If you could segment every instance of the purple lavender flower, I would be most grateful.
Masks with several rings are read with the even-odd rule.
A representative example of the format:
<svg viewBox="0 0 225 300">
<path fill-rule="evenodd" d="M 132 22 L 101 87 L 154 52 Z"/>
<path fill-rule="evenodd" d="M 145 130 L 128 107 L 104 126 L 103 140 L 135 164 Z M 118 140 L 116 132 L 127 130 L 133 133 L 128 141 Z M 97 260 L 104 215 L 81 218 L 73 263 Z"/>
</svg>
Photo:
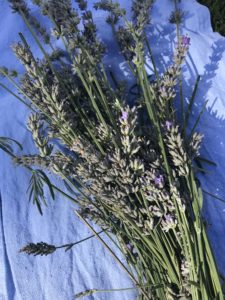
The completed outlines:
<svg viewBox="0 0 225 300">
<path fill-rule="evenodd" d="M 165 217 L 166 222 L 171 223 L 173 222 L 173 218 L 171 214 L 167 214 L 163 217 Z"/>
<path fill-rule="evenodd" d="M 122 111 L 122 115 L 121 119 L 125 121 L 127 121 L 128 117 L 128 113 L 126 111 Z"/>
<path fill-rule="evenodd" d="M 182 36 L 181 41 L 183 45 L 187 47 L 190 46 L 190 37 L 186 36 Z"/>
<path fill-rule="evenodd" d="M 163 182 L 164 180 L 162 175 L 158 175 L 160 176 L 155 177 L 154 181 L 156 185 L 160 185 L 164 183 Z"/>
<path fill-rule="evenodd" d="M 127 246 L 128 250 L 131 251 L 132 251 L 133 247 L 131 243 L 128 243 Z"/>
<path fill-rule="evenodd" d="M 169 131 L 171 128 L 173 124 L 171 121 L 166 121 L 165 124 L 167 130 Z"/>
<path fill-rule="evenodd" d="M 175 219 L 174 218 L 171 214 L 166 214 L 165 216 L 164 214 L 164 219 L 162 221 L 162 230 L 166 232 L 170 231 L 169 230 L 177 225 L 177 220 Z"/>
</svg>

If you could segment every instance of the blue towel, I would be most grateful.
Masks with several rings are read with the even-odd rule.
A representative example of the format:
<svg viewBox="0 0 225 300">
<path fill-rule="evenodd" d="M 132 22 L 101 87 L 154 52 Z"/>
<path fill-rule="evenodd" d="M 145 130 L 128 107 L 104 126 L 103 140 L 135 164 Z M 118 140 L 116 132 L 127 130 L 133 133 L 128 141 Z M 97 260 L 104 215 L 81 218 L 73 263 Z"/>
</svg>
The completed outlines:
<svg viewBox="0 0 225 300">
<path fill-rule="evenodd" d="M 31 257 L 24 254 L 19 254 L 18 250 L 27 243 L 44 241 L 50 244 L 59 245 L 79 240 L 91 234 L 77 218 L 73 212 L 74 204 L 57 194 L 56 201 L 48 200 L 48 208 L 44 209 L 44 215 L 40 216 L 34 206 L 28 203 L 28 197 L 26 193 L 30 174 L 23 167 L 15 167 L 9 157 L 0 150 L 0 300 L 62 300 L 73 299 L 73 295 L 86 289 L 94 288 L 103 289 L 132 287 L 132 282 L 110 255 L 96 239 L 91 239 L 69 251 L 58 250 L 52 255 L 44 257 Z M 190 97 L 197 75 L 201 75 L 201 79 L 196 102 L 191 120 L 192 124 L 200 111 L 204 101 L 208 99 L 207 109 L 197 129 L 205 135 L 204 143 L 201 151 L 203 156 L 216 162 L 218 167 L 211 167 L 212 174 L 200 176 L 201 186 L 206 190 L 220 197 L 225 197 L 225 155 L 224 121 L 225 109 L 224 93 L 225 89 L 225 62 L 224 58 L 225 38 L 212 31 L 209 12 L 207 8 L 199 4 L 195 0 L 181 1 L 181 6 L 185 12 L 185 18 L 181 33 L 190 35 L 191 41 L 190 50 L 184 70 L 184 92 L 186 102 Z M 154 5 L 152 19 L 152 24 L 148 28 L 147 32 L 160 73 L 172 62 L 172 52 L 176 42 L 175 27 L 167 22 L 173 7 L 171 0 L 157 0 Z M 30 133 L 26 130 L 26 119 L 29 113 L 28 109 L 4 90 L 0 89 L 0 136 L 5 136 L 17 139 L 24 147 L 23 153 L 36 153 Z M 21 74 L 23 70 L 10 49 L 11 44 L 19 40 L 18 31 L 24 32 L 35 54 L 39 54 L 36 44 L 28 32 L 25 25 L 18 15 L 12 13 L 6 0 L 1 0 L 0 5 L 0 65 L 5 65 L 11 68 L 16 68 Z M 221 273 L 225 275 L 225 204 L 205 195 L 204 202 L 204 217 L 208 227 L 208 232 Z M 119 55 L 111 33 L 111 29 L 105 25 L 105 13 L 93 11 L 99 30 L 99 34 L 104 42 L 110 46 L 105 61 L 116 73 L 120 72 L 129 78 L 126 66 Z M 135 299 L 135 291 L 115 293 L 105 293 L 87 297 L 87 299 L 124 300 Z M 52 176 L 54 184 L 64 188 L 60 180 Z M 120 1 L 124 7 L 129 7 L 129 1 Z M 32 10 L 35 15 L 37 11 L 32 5 Z M 16 153 L 21 154 L 20 150 L 15 147 Z M 152 70 L 151 65 L 148 70 L 151 75 Z"/>
</svg>

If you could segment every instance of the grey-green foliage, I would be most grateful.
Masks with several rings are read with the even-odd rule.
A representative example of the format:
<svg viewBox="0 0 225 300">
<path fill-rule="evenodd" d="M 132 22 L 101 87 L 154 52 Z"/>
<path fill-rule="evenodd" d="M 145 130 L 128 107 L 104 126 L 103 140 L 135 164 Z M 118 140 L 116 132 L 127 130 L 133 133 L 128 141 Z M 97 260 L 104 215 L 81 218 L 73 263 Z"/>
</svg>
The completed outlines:
<svg viewBox="0 0 225 300">
<path fill-rule="evenodd" d="M 125 10 L 116 2 L 105 0 L 97 2 L 94 7 L 108 12 L 107 22 L 111 25 L 138 91 L 134 104 L 130 104 L 126 84 L 117 81 L 104 64 L 105 47 L 98 37 L 92 14 L 88 9 L 85 1 L 76 1 L 82 13 L 72 8 L 72 3 L 68 0 L 35 1 L 43 14 L 49 17 L 52 22 L 52 38 L 61 39 L 64 45 L 64 53 L 53 47 L 51 54 L 43 48 L 34 31 L 29 9 L 22 0 L 9 1 L 16 12 L 21 14 L 43 55 L 42 59 L 35 58 L 24 36 L 20 35 L 22 41 L 13 45 L 13 50 L 25 68 L 25 74 L 19 80 L 18 92 L 30 102 L 35 112 L 29 119 L 29 126 L 39 153 L 15 157 L 14 161 L 18 164 L 46 169 L 62 177 L 70 186 L 78 189 L 79 193 L 76 200 L 79 204 L 79 215 L 85 219 L 92 220 L 103 228 L 108 228 L 118 239 L 119 245 L 127 261 L 135 271 L 140 282 L 137 286 L 146 299 L 156 300 L 181 299 L 203 299 L 207 295 L 208 299 L 221 299 L 221 288 L 213 257 L 209 247 L 199 205 L 201 194 L 196 184 L 192 166 L 193 160 L 199 153 L 202 136 L 194 132 L 189 136 L 186 131 L 186 124 L 179 125 L 173 103 L 186 54 L 190 45 L 190 38 L 186 36 L 179 36 L 174 52 L 173 61 L 163 74 L 156 74 L 156 81 L 150 81 L 146 69 L 146 52 L 148 51 L 154 65 L 150 46 L 146 39 L 145 29 L 150 20 L 149 15 L 153 1 L 149 0 L 134 0 L 132 7 L 132 20 L 127 20 Z M 33 171 L 29 188 L 30 196 L 41 211 L 41 204 L 45 204 L 44 185 L 53 193 L 52 187 L 47 176 L 39 169 Z M 52 148 L 52 138 L 58 139 L 65 149 L 59 152 Z M 145 282 L 155 285 L 164 284 L 155 290 L 142 286 Z M 10 72 L 6 72 L 7 78 L 12 79 Z"/>
<path fill-rule="evenodd" d="M 23 148 L 21 144 L 17 141 L 13 139 L 5 137 L 0 137 L 0 149 L 1 149 L 7 153 L 11 156 L 13 156 L 13 144 L 15 144 L 20 148 L 18 149 L 23 150 Z"/>
<path fill-rule="evenodd" d="M 51 183 L 45 173 L 41 170 L 40 170 L 37 169 L 32 171 L 32 175 L 30 179 L 29 185 L 27 191 L 29 194 L 29 201 L 33 200 L 32 201 L 37 207 L 41 215 L 42 213 L 42 204 L 46 205 L 47 206 L 46 198 L 45 197 L 44 186 L 47 185 L 50 193 L 53 199 L 54 199 L 54 192 Z"/>
</svg>

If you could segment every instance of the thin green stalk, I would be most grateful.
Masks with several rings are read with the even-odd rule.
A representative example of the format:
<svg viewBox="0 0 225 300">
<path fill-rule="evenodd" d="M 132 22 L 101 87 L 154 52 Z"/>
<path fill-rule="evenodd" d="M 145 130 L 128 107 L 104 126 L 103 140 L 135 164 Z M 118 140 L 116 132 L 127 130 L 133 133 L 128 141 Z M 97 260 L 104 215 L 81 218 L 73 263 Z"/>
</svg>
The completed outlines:
<svg viewBox="0 0 225 300">
<path fill-rule="evenodd" d="M 94 82 L 96 86 L 99 93 L 101 100 L 102 98 L 103 105 L 111 122 L 115 129 L 117 128 L 115 119 L 114 118 L 111 112 L 106 99 L 102 90 L 96 77 L 94 75 Z"/>
<path fill-rule="evenodd" d="M 106 129 L 109 130 L 108 126 L 97 104 L 95 100 L 96 96 L 92 93 L 91 84 L 90 85 L 90 89 L 89 87 L 87 82 L 86 82 L 84 77 L 80 71 L 80 70 L 77 69 L 77 72 L 89 96 L 89 98 L 91 101 L 93 108 L 100 123 L 103 124 Z M 117 142 L 116 141 L 114 137 L 115 136 L 112 136 L 112 140 L 116 148 L 118 148 Z"/>
<path fill-rule="evenodd" d="M 155 283 L 157 283 L 154 278 L 153 273 L 152 275 L 152 270 L 150 265 L 147 265 L 147 261 L 146 258 L 143 257 L 143 250 L 144 250 L 141 244 L 140 243 L 136 243 L 133 237 L 130 233 L 130 228 L 124 224 L 125 230 L 129 239 L 131 240 L 135 247 L 136 252 L 137 250 L 138 256 L 138 261 L 139 259 L 141 263 L 145 268 L 145 273 L 143 277 L 143 275 L 142 273 L 140 277 L 143 282 L 144 276 L 145 278 L 147 283 L 148 283 L 147 276 L 150 278 L 150 282 Z M 139 267 L 141 272 L 143 273 L 143 268 Z M 148 260 L 148 263 L 151 263 L 152 261 L 153 260 Z"/>
<path fill-rule="evenodd" d="M 142 63 L 142 67 L 143 73 L 140 72 L 139 67 L 140 66 L 137 66 L 137 70 L 139 75 L 139 80 L 141 84 L 145 99 L 146 99 L 147 108 L 150 116 L 150 118 L 156 126 L 156 128 L 158 131 L 158 133 L 159 141 L 163 156 L 166 169 L 169 176 L 168 177 L 168 178 L 171 183 L 171 177 L 169 165 L 168 163 L 166 154 L 164 144 L 161 133 L 160 128 L 157 121 L 155 120 L 153 111 L 152 110 L 150 102 L 151 96 L 148 86 L 149 86 L 148 81 L 146 81 L 146 77 L 144 68 Z M 197 295 L 197 290 L 196 292 L 195 287 L 192 287 L 193 293 Z M 186 236 L 188 239 L 188 231 L 184 228 L 185 229 L 185 233 L 184 237 Z M 179 217 L 179 209 L 180 208 L 176 207 L 176 210 L 178 214 L 178 219 Z M 145 89 L 145 86 L 148 91 L 148 95 Z M 143 79 L 145 79 L 145 83 L 143 83 Z M 143 75 L 143 76 L 141 75 L 142 73 Z M 179 223 L 181 221 L 180 219 Z M 193 262 L 193 257 L 192 260 Z"/>
<path fill-rule="evenodd" d="M 161 279 L 160 276 L 161 272 L 157 271 L 158 272 L 153 272 L 150 266 L 148 266 L 146 262 L 146 258 L 144 258 L 141 252 L 141 247 L 136 247 L 137 252 L 143 264 L 142 268 L 146 271 L 145 275 L 146 277 L 148 273 L 148 276 L 152 283 L 156 284 L 160 282 L 164 282 L 164 285 L 163 283 L 162 288 L 160 288 L 155 291 L 160 300 L 164 300 L 163 299 L 167 300 L 165 297 L 165 293 L 164 289 L 166 285 L 162 277 Z M 160 266 L 161 265 L 157 264 L 156 268 L 160 268 Z M 148 259 L 148 263 L 150 262 Z M 143 278 L 143 275 L 142 276 Z M 146 278 L 147 280 L 147 277 Z"/>
<path fill-rule="evenodd" d="M 156 245 L 154 245 L 153 241 L 150 241 L 150 238 L 143 235 L 139 228 L 136 225 L 129 217 L 130 216 L 124 216 L 122 213 L 118 212 L 116 213 L 121 215 L 121 219 L 126 221 L 129 225 L 130 230 L 134 230 L 142 240 L 142 242 L 144 242 L 147 248 L 149 248 L 150 253 L 154 253 L 155 257 L 160 264 L 160 265 L 163 265 L 163 267 L 166 271 L 167 269 L 167 267 L 166 262 L 164 265 L 164 257 L 157 251 L 159 250 Z M 147 252 L 144 253 L 151 258 Z M 172 270 L 169 270 L 169 274 L 170 272 Z M 123 222 L 125 225 L 125 221 Z M 144 249 L 141 250 L 144 251 Z M 171 275 L 172 277 L 174 276 L 172 275 Z M 176 282 L 176 279 L 175 280 Z"/>
<path fill-rule="evenodd" d="M 179 282 L 176 272 L 174 271 L 173 267 L 169 268 L 167 267 L 171 265 L 167 257 L 162 254 L 165 254 L 160 251 L 162 251 L 162 247 L 159 248 L 159 244 L 154 244 L 153 241 L 150 240 L 150 235 L 154 241 L 155 236 L 152 235 L 154 234 L 150 232 L 150 234 L 148 237 L 144 236 L 136 224 L 127 216 L 126 217 L 126 218 L 130 225 L 136 232 L 141 238 L 142 240 L 152 253 L 154 253 L 155 257 L 165 270 L 168 270 L 169 275 L 171 279 L 174 283 L 178 284 Z M 147 252 L 146 255 L 148 255 Z"/>
<path fill-rule="evenodd" d="M 194 135 L 192 134 L 196 131 L 195 130 L 199 123 L 201 118 L 202 114 L 205 112 L 208 101 L 209 100 L 205 101 L 205 102 L 199 114 L 193 127 L 190 134 L 190 138 L 189 139 Z"/>
<path fill-rule="evenodd" d="M 205 229 L 203 228 L 202 232 L 203 234 L 204 248 L 206 252 L 207 258 L 208 256 L 209 266 L 209 270 L 211 274 L 211 276 L 210 278 L 212 279 L 215 290 L 215 299 L 222 300 L 224 300 L 223 292 L 221 287 L 220 280 L 218 274 L 218 270 L 215 263 L 215 260 L 212 254 L 212 250 L 209 243 L 206 233 Z"/>
<path fill-rule="evenodd" d="M 203 238 L 200 242 L 205 244 L 201 246 L 204 250 L 207 249 L 207 253 L 210 272 L 212 269 L 212 275 L 210 278 L 215 289 L 215 294 L 217 290 L 221 295 L 222 297 L 222 291 L 218 274 L 218 270 L 217 270 L 214 258 L 207 238 L 206 233 L 204 226 L 202 226 L 200 222 L 201 218 L 201 217 L 199 214 L 199 209 L 198 204 L 197 197 L 199 197 L 197 192 L 197 188 L 195 183 L 193 173 L 192 174 L 192 183 L 194 191 L 195 191 L 196 199 L 194 202 L 196 203 L 195 212 L 195 214 L 197 209 L 198 211 L 196 218 L 198 218 L 197 222 L 200 221 L 197 224 L 198 228 L 197 233 L 198 235 L 199 230 L 199 226 L 201 226 L 201 230 L 200 233 L 202 234 Z M 214 281 L 215 279 L 215 283 Z"/>
<path fill-rule="evenodd" d="M 188 244 L 191 266 L 191 275 L 190 280 L 196 283 L 198 282 L 198 275 L 196 271 L 197 270 L 199 269 L 199 249 L 196 249 L 196 246 L 195 246 L 197 242 L 196 238 L 195 233 L 190 226 L 188 222 L 186 217 L 185 212 L 183 214 L 185 234 Z M 192 201 L 192 206 L 194 206 L 195 216 L 195 221 L 197 217 L 198 218 L 196 215 L 198 212 L 198 208 L 196 205 L 195 197 L 193 189 L 189 182 L 188 177 L 186 179 L 187 185 L 189 188 L 190 194 L 191 192 L 193 203 Z M 198 288 L 194 285 L 192 283 L 191 287 L 192 291 L 192 296 L 194 296 L 195 294 L 196 299 L 199 299 L 199 293 Z M 199 223 L 199 220 L 197 220 L 196 227 L 194 228 L 199 228 L 200 231 Z"/>
<path fill-rule="evenodd" d="M 174 255 L 175 249 L 173 248 L 172 247 L 168 239 L 164 239 L 164 234 L 166 238 L 166 236 L 163 232 L 159 233 L 157 227 L 154 231 L 154 240 L 156 241 L 158 249 L 160 249 L 160 253 L 161 252 L 163 257 L 167 257 L 171 258 L 171 260 L 168 264 L 168 266 L 171 265 L 174 270 L 178 275 L 179 278 L 179 270 L 178 266 L 177 261 Z M 142 198 L 147 211 L 149 212 L 145 197 L 142 191 L 141 192 Z M 158 237 L 160 236 L 163 240 L 163 243 Z M 169 255 L 166 254 L 165 251 L 169 251 Z M 149 214 L 149 219 L 151 219 L 151 217 Z"/>
<path fill-rule="evenodd" d="M 78 204 L 79 204 L 79 201 L 78 201 L 72 197 L 68 194 L 63 191 L 53 184 L 52 183 L 52 188 L 61 194 L 66 198 L 72 201 L 73 203 Z"/>
<path fill-rule="evenodd" d="M 1 72 L 3 76 L 7 78 L 10 83 L 15 87 L 18 92 L 26 97 L 33 105 L 39 109 L 40 109 L 32 100 L 32 99 L 27 96 L 21 89 L 14 79 L 6 74 L 3 70 L 0 70 L 0 74 Z M 15 94 L 3 84 L 1 84 L 1 86 L 14 96 L 16 98 L 28 107 L 33 110 L 30 106 L 27 105 L 30 105 L 26 103 L 22 98 Z"/>
<path fill-rule="evenodd" d="M 171 178 L 171 173 L 165 149 L 164 142 L 162 136 L 160 127 L 159 122 L 158 122 L 156 113 L 154 111 L 152 100 L 153 91 L 150 90 L 150 85 L 149 85 L 142 57 L 138 57 L 141 62 L 141 71 L 139 64 L 137 67 L 137 72 L 139 77 L 139 81 L 141 85 L 145 100 L 146 105 L 149 115 L 150 119 L 153 123 L 157 132 L 159 140 L 159 143 L 162 153 L 165 166 L 168 176 L 169 180 L 172 181 Z"/>
<path fill-rule="evenodd" d="M 128 67 L 130 70 L 133 76 L 136 77 L 135 69 L 134 69 L 129 61 L 126 57 L 122 51 L 122 53 L 124 58 L 128 66 Z M 116 25 L 112 24 L 112 31 L 114 36 L 115 36 L 117 43 L 118 47 L 120 50 L 121 52 L 121 46 L 120 48 L 119 44 L 116 31 L 115 26 Z"/>
<path fill-rule="evenodd" d="M 93 107 L 96 113 L 98 119 L 100 123 L 102 123 L 107 129 L 108 127 L 96 102 L 95 99 L 94 95 L 93 95 L 91 90 L 85 80 L 80 70 L 79 69 L 79 65 L 78 68 L 76 70 L 77 73 L 82 82 L 82 83 L 84 86 L 88 94 L 89 98 L 91 101 Z"/>
<path fill-rule="evenodd" d="M 150 57 L 150 58 L 152 62 L 153 67 L 155 76 L 156 76 L 157 82 L 159 85 L 159 77 L 158 70 L 157 70 L 155 61 L 153 53 L 148 39 L 146 33 L 145 34 L 145 39 L 147 47 Z"/>
<path fill-rule="evenodd" d="M 35 112 L 35 110 L 31 107 L 33 106 L 31 106 L 25 101 L 20 97 L 13 92 L 6 86 L 4 84 L 0 83 L 0 86 L 3 88 L 15 98 L 17 99 L 30 109 L 31 111 Z"/>
<path fill-rule="evenodd" d="M 173 260 L 172 258 L 167 251 L 168 251 L 167 245 L 163 243 L 162 242 L 159 238 L 160 235 L 157 229 L 154 231 L 156 231 L 154 235 L 154 239 L 156 243 L 158 249 L 160 249 L 160 252 L 165 261 L 168 268 L 168 273 L 170 273 L 169 271 L 171 267 L 172 273 L 171 271 L 171 275 L 173 272 L 173 276 L 175 280 L 172 282 L 176 282 L 179 286 L 179 278 L 180 276 L 178 267 L 176 263 L 176 260 Z"/>
<path fill-rule="evenodd" d="M 184 137 L 186 133 L 185 116 L 184 100 L 183 91 L 183 77 L 182 70 L 181 68 L 181 72 L 179 76 L 179 90 L 180 100 L 181 112 L 183 124 L 184 132 Z M 178 43 L 179 46 L 180 36 L 180 30 L 179 23 L 176 23 L 176 32 Z M 178 7 L 177 0 L 174 0 L 175 11 L 179 10 L 178 9 Z"/>
<path fill-rule="evenodd" d="M 185 121 L 183 129 L 185 130 L 187 125 L 188 125 L 191 112 L 192 112 L 194 102 L 196 98 L 196 95 L 200 79 L 200 75 L 198 75 L 195 83 L 194 87 L 189 103 L 188 108 L 186 112 L 185 119 Z"/>
<path fill-rule="evenodd" d="M 65 251 L 69 250 L 70 249 L 75 246 L 95 237 L 95 235 L 90 235 L 92 236 L 89 236 L 76 242 L 62 245 L 60 246 L 55 246 L 56 249 L 67 248 Z M 97 232 L 98 235 L 102 233 L 105 233 L 105 230 L 100 230 L 102 231 Z"/>
<path fill-rule="evenodd" d="M 181 280 L 180 275 L 181 277 L 179 266 L 176 255 L 176 248 L 178 248 L 180 250 L 178 247 L 174 248 L 171 243 L 169 239 L 170 234 L 168 232 L 166 233 L 161 230 L 156 228 L 157 233 L 157 237 L 158 236 L 162 239 L 161 246 L 165 251 L 168 251 L 168 257 L 170 258 L 171 264 L 172 264 L 177 275 L 179 279 L 180 280 Z M 160 230 L 160 232 L 158 231 Z M 178 244 L 179 246 L 179 243 Z"/>
<path fill-rule="evenodd" d="M 200 268 L 200 273 L 201 273 L 200 277 L 202 282 L 201 288 L 201 292 L 206 294 L 208 289 L 208 293 L 211 292 L 210 286 L 210 282 L 212 279 L 207 276 L 206 266 L 207 262 L 205 259 L 205 248 L 203 244 L 202 235 L 204 228 L 201 222 L 201 218 L 200 211 L 199 202 L 198 198 L 201 197 L 198 192 L 194 179 L 194 175 L 191 171 L 191 177 L 190 181 L 191 185 L 191 192 L 193 196 L 193 208 L 195 216 L 195 220 L 194 222 L 196 230 L 195 245 L 197 244 L 198 246 L 199 247 L 195 248 L 196 252 L 198 251 L 199 255 L 199 261 L 198 268 Z"/>
<path fill-rule="evenodd" d="M 156 290 L 164 286 L 162 285 L 164 284 L 157 284 L 155 285 L 149 285 L 138 287 L 125 288 L 109 289 L 95 289 L 87 290 L 83 292 L 76 295 L 75 294 L 75 298 L 79 299 L 85 297 L 85 296 L 89 296 L 96 293 L 114 292 L 123 291 L 135 290 L 139 290 L 143 288 L 150 288 L 152 290 Z"/>
<path fill-rule="evenodd" d="M 122 268 L 127 274 L 134 283 L 136 286 L 140 288 L 141 289 L 140 290 L 147 299 L 151 300 L 143 289 L 142 287 L 139 287 L 139 283 L 138 283 L 136 279 L 132 274 L 122 262 L 119 258 L 105 242 L 97 233 L 91 225 L 76 211 L 74 212 L 77 214 L 78 218 L 80 218 L 83 222 L 93 233 L 96 237 L 109 252 L 119 264 Z"/>
<path fill-rule="evenodd" d="M 97 88 L 97 90 L 100 96 L 101 101 L 102 99 L 102 104 L 108 116 L 111 123 L 114 127 L 115 129 L 117 128 L 115 119 L 113 115 L 110 110 L 110 108 L 108 104 L 107 100 L 101 87 L 99 83 L 97 78 L 96 78 L 95 74 L 91 74 L 91 75 L 93 78 L 95 84 Z M 92 59 L 87 50 L 83 49 L 87 55 L 88 58 L 91 64 L 94 66 L 94 63 Z M 96 65 L 95 69 L 99 76 L 99 78 L 102 78 L 102 75 L 99 70 L 97 66 Z M 106 81 L 108 84 L 108 81 L 106 77 Z"/>
</svg>

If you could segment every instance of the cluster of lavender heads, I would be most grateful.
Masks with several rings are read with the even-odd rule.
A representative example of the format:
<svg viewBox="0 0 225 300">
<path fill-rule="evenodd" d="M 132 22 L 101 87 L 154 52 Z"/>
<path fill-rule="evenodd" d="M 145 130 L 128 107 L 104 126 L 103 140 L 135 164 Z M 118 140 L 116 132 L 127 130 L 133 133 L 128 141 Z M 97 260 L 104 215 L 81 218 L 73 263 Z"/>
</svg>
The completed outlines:
<svg viewBox="0 0 225 300">
<path fill-rule="evenodd" d="M 74 9 L 69 0 L 32 1 L 41 8 L 42 13 L 53 21 L 52 36 L 35 22 L 24 0 L 10 0 L 12 8 L 30 23 L 34 35 L 48 44 L 52 51 L 43 51 L 43 59 L 36 59 L 24 37 L 12 47 L 14 52 L 25 68 L 25 72 L 19 83 L 19 94 L 30 103 L 34 111 L 29 118 L 28 127 L 38 150 L 38 154 L 18 156 L 13 159 L 18 164 L 48 170 L 81 187 L 82 191 L 77 197 L 79 201 L 79 213 L 84 219 L 92 220 L 103 228 L 108 228 L 117 238 L 128 263 L 135 269 L 142 265 L 143 282 L 155 284 L 161 281 L 165 282 L 164 288 L 155 291 L 145 288 L 150 298 L 143 299 L 196 299 L 191 297 L 192 289 L 190 282 L 193 271 L 189 268 L 193 261 L 186 255 L 192 251 L 184 238 L 181 222 L 181 215 L 185 216 L 183 220 L 191 219 L 193 215 L 192 206 L 193 196 L 190 192 L 187 182 L 192 172 L 193 161 L 199 153 L 202 136 L 196 132 L 187 137 L 177 122 L 173 102 L 176 96 L 176 88 L 186 54 L 190 45 L 190 37 L 181 35 L 175 46 L 173 63 L 163 73 L 158 75 L 157 81 L 149 81 L 145 70 L 146 48 L 145 28 L 149 21 L 149 15 L 153 0 L 134 0 L 132 7 L 132 21 L 127 21 L 125 11 L 115 2 L 104 0 L 96 3 L 94 7 L 110 12 L 107 21 L 111 25 L 118 42 L 120 54 L 124 56 L 140 89 L 135 105 L 128 105 L 129 96 L 127 84 L 112 79 L 104 63 L 105 46 L 98 40 L 96 26 L 86 0 L 76 0 L 80 12 Z M 62 52 L 51 43 L 54 37 L 63 41 L 65 48 Z M 59 150 L 54 144 L 54 140 L 59 140 L 65 150 Z M 10 71 L 2 68 L 2 73 L 11 79 Z"/>
</svg>

